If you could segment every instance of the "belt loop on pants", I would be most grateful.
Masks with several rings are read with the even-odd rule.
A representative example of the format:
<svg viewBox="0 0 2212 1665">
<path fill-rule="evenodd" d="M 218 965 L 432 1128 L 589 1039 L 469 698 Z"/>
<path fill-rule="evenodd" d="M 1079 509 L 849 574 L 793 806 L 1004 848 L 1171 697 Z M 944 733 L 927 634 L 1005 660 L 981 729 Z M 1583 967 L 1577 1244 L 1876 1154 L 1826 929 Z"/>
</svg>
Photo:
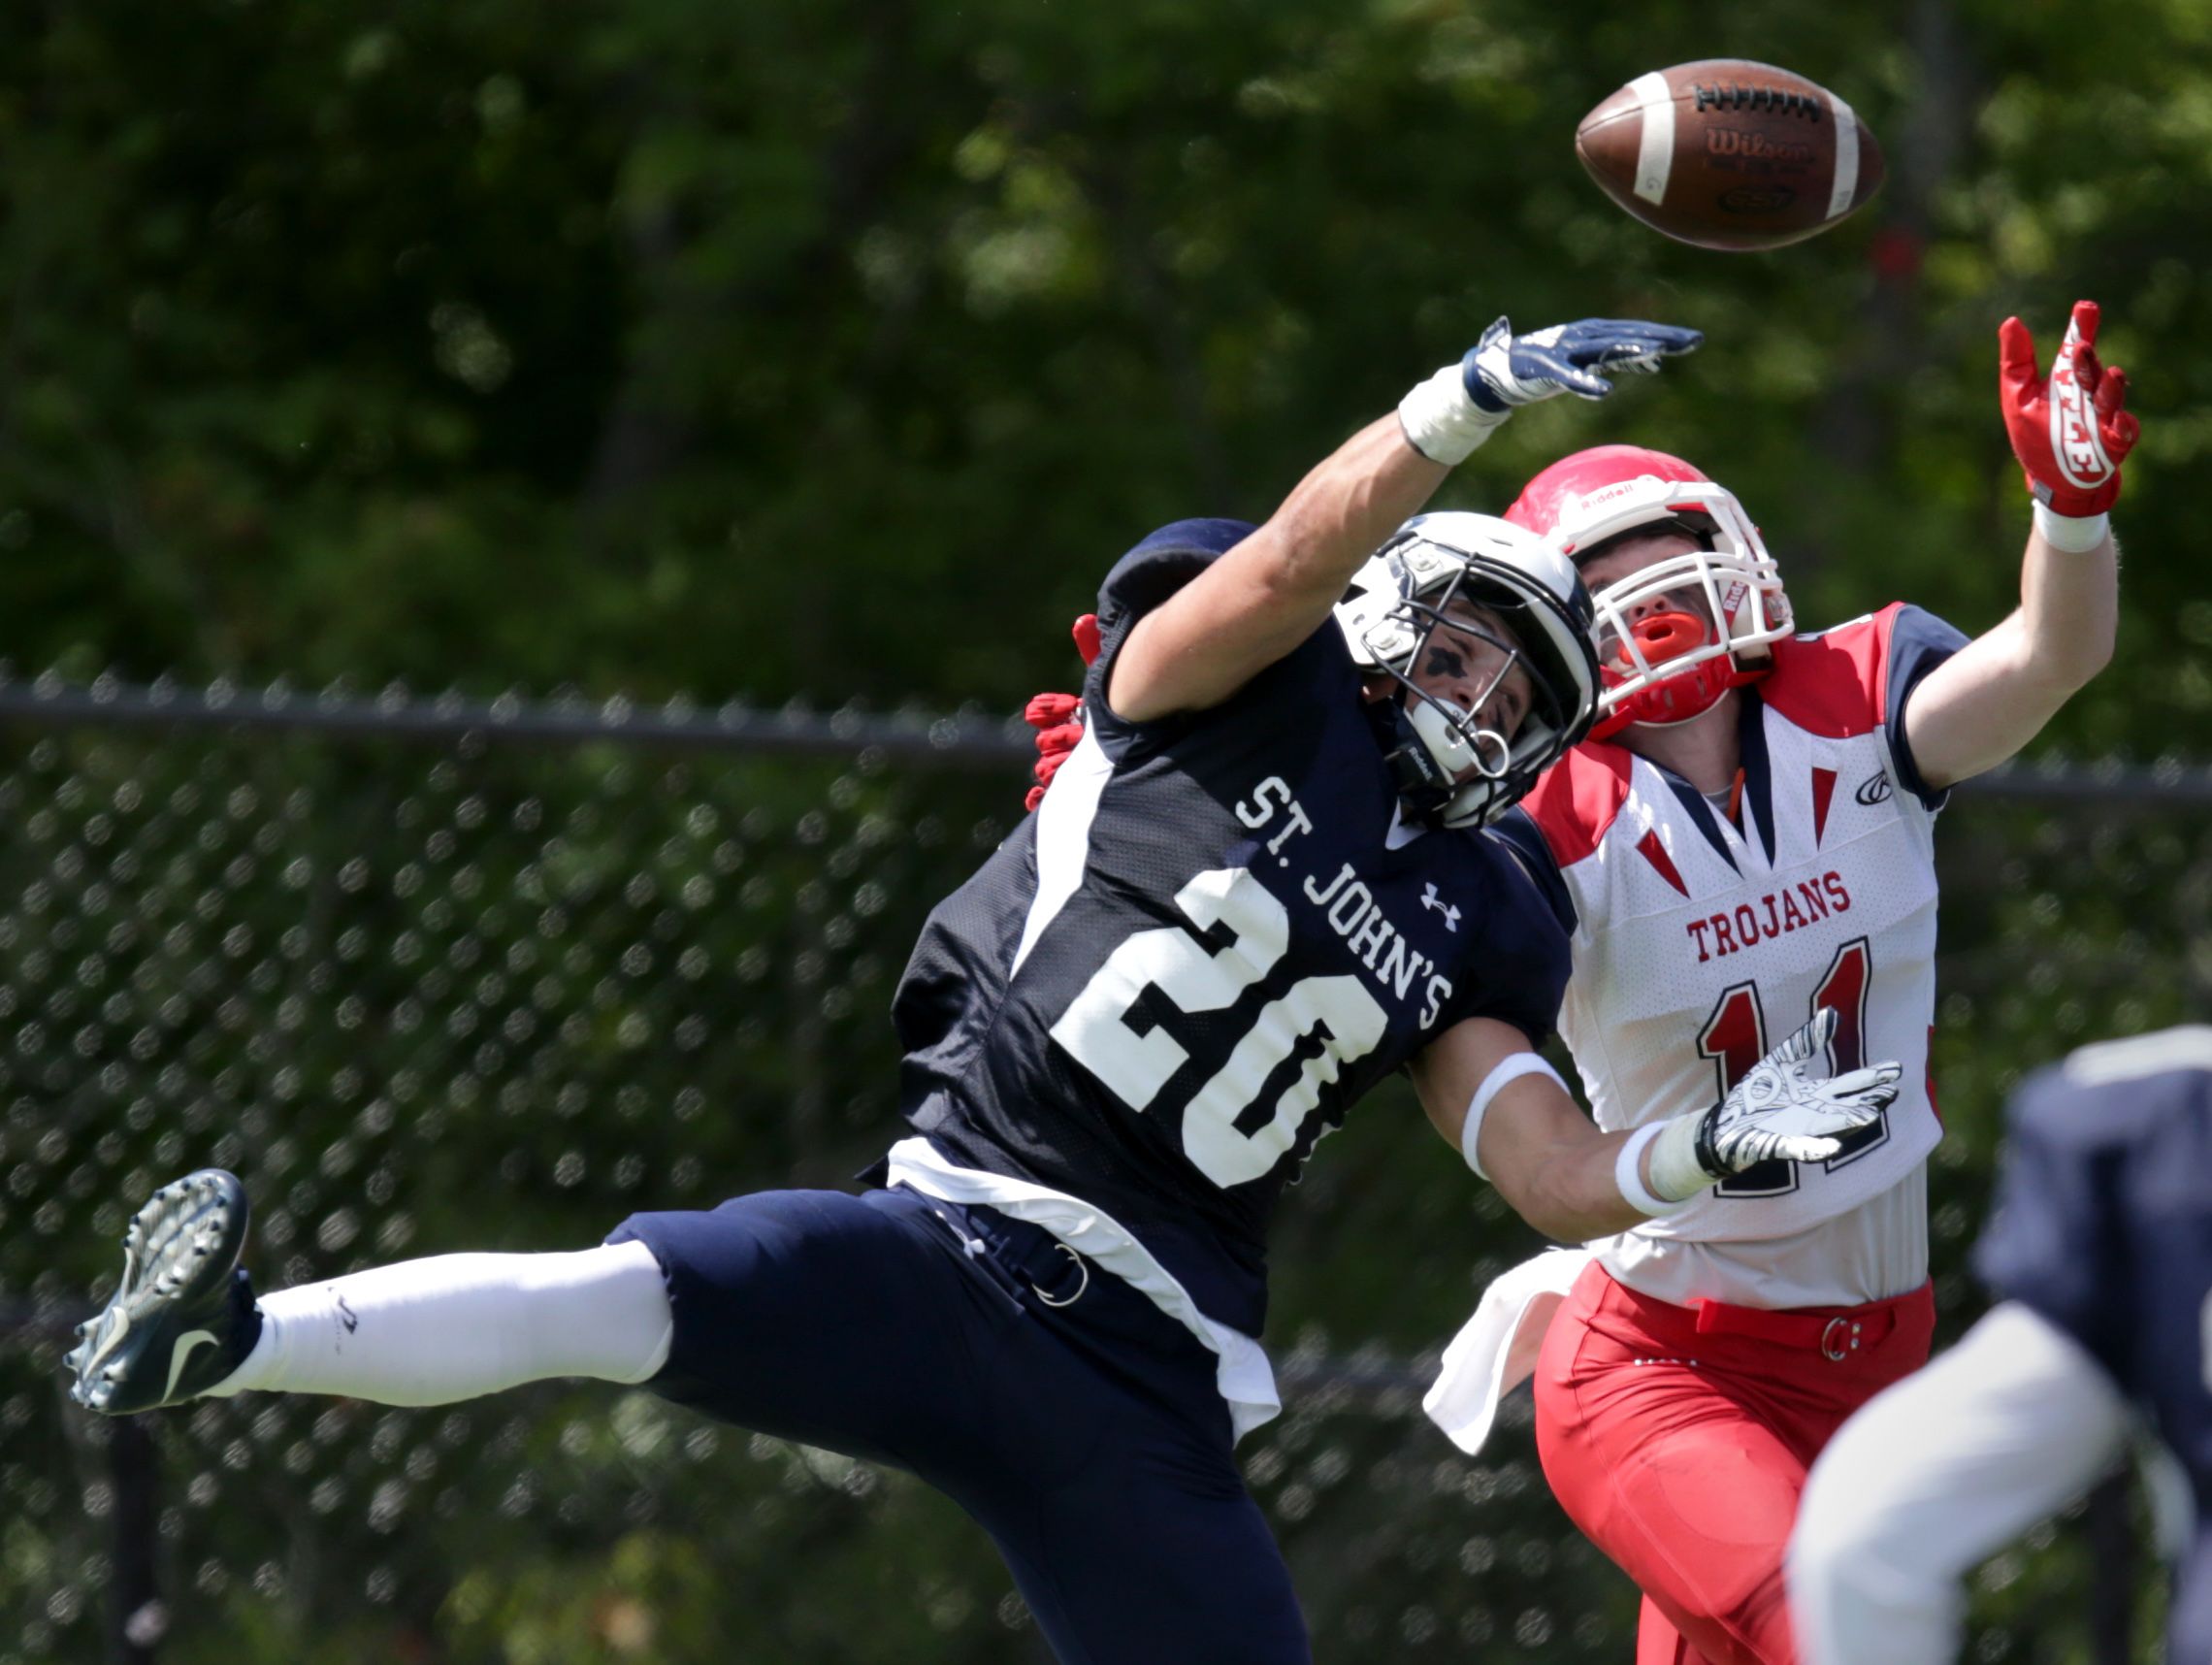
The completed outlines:
<svg viewBox="0 0 2212 1665">
<path fill-rule="evenodd" d="M 1898 1327 L 1897 1300 L 1880 1302 L 1840 1313 L 1805 1313 L 1749 1308 L 1709 1300 L 1697 1301 L 1697 1334 L 1733 1334 L 1816 1351 L 1831 1362 L 1843 1362 L 1864 1350 L 1875 1347 Z"/>
<path fill-rule="evenodd" d="M 903 1186 L 924 1200 L 927 1213 L 944 1226 L 976 1268 L 1021 1308 L 1025 1290 L 1046 1307 L 1061 1310 L 1074 1305 L 1090 1290 L 1090 1264 L 1084 1256 L 1038 1225 L 1014 1219 L 985 1205 L 950 1203 Z"/>
</svg>

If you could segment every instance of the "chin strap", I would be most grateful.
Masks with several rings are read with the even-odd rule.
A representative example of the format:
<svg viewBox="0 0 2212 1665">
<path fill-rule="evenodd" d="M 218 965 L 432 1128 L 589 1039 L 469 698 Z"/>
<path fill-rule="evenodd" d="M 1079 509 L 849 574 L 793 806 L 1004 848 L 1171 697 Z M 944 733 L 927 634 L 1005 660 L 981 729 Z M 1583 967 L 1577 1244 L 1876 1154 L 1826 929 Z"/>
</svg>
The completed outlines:
<svg viewBox="0 0 2212 1665">
<path fill-rule="evenodd" d="M 1588 738 L 1606 740 L 1636 725 L 1666 726 L 1688 722 L 1708 712 L 1729 690 L 1758 682 L 1771 673 L 1771 664 L 1747 669 L 1735 665 L 1732 656 L 1713 660 L 1673 678 L 1662 679 L 1620 704 L 1592 726 Z M 1695 691 L 1694 702 L 1674 698 L 1675 685 L 1695 678 L 1709 683 L 1708 688 Z"/>
<path fill-rule="evenodd" d="M 1422 821 L 1434 823 L 1448 800 L 1452 787 L 1402 706 L 1393 705 L 1389 732 L 1391 740 L 1386 758 L 1395 790 L 1409 813 Z"/>
</svg>

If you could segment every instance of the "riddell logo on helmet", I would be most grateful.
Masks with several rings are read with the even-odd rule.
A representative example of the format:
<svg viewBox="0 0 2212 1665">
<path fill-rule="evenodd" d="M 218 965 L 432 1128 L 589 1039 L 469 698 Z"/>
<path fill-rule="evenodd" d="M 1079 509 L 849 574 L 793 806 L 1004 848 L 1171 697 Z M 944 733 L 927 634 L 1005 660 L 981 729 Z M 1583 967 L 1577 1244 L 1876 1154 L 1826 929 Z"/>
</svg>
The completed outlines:
<svg viewBox="0 0 2212 1665">
<path fill-rule="evenodd" d="M 1640 477 L 1603 486 L 1586 493 L 1568 493 L 1562 499 L 1560 505 L 1560 517 L 1561 521 L 1579 516 L 1585 511 L 1635 492 L 1644 481 Z"/>
<path fill-rule="evenodd" d="M 1724 592 L 1722 600 L 1722 615 L 1724 619 L 1734 619 L 1740 608 L 1747 593 L 1747 583 L 1739 578 Z"/>
</svg>

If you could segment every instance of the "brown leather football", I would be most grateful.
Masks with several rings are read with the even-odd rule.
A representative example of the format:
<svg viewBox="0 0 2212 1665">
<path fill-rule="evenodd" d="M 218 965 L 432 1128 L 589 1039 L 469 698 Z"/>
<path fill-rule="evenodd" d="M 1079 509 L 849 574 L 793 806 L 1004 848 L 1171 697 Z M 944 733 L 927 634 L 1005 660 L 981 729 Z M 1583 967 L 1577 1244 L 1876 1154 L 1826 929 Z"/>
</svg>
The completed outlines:
<svg viewBox="0 0 2212 1665">
<path fill-rule="evenodd" d="M 1639 77 L 1608 97 L 1585 116 L 1577 130 L 1577 153 L 1597 183 L 1627 212 L 1669 237 L 1699 246 L 1725 250 L 1769 249 L 1806 239 L 1849 214 L 1875 193 L 1885 175 L 1879 144 L 1847 104 L 1821 86 L 1788 70 L 1748 60 L 1713 59 L 1687 63 Z"/>
</svg>

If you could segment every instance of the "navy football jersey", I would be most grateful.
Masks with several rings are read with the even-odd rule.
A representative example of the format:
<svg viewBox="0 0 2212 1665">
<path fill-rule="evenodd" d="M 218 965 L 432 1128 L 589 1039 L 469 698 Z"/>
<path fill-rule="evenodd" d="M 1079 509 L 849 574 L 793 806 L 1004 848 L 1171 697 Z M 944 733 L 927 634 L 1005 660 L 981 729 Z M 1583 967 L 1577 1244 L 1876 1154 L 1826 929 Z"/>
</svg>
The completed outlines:
<svg viewBox="0 0 2212 1665">
<path fill-rule="evenodd" d="M 2171 1659 L 2212 1661 L 2212 1028 L 2194 1028 L 2091 1047 L 2030 1079 L 2013 1102 L 1995 1215 L 1977 1249 L 1977 1270 L 1999 1296 L 2025 1304 L 2080 1343 L 2147 1417 L 2190 1479 L 2197 1526 L 2177 1579 L 2169 1633 Z"/>
<path fill-rule="evenodd" d="M 1457 1020 L 1483 1014 L 1513 1024 L 1538 1043 L 1550 1032 L 1569 967 L 1567 940 L 1540 894 L 1506 849 L 1476 833 L 1403 830 L 1376 715 L 1333 620 L 1219 707 L 1133 725 L 1110 711 L 1102 690 L 1128 629 L 1252 529 L 1239 522 L 1184 522 L 1148 539 L 1116 566 L 1100 593 L 1101 653 L 1085 685 L 1088 729 L 1037 811 L 928 920 L 895 997 L 905 1117 L 957 1163 L 1057 1190 L 1094 1204 L 1135 1233 L 1211 1319 L 1256 1335 L 1265 1314 L 1264 1236 L 1278 1197 L 1350 1104 Z"/>
</svg>

